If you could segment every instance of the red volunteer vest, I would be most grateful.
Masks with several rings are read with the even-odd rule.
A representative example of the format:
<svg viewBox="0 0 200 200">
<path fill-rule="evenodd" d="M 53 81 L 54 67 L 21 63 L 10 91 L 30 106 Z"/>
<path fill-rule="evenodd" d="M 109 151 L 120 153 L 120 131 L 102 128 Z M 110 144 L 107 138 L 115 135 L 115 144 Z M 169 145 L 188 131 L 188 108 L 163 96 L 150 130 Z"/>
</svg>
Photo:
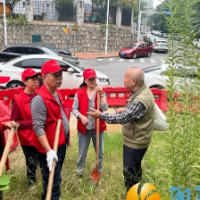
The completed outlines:
<svg viewBox="0 0 200 200">
<path fill-rule="evenodd" d="M 88 112 L 89 102 L 87 93 L 86 88 L 86 86 L 81 89 L 77 91 L 77 95 L 79 102 L 79 111 L 82 115 L 87 116 L 86 112 Z M 84 134 L 86 134 L 86 126 L 80 121 L 82 120 L 78 120 L 77 127 L 78 131 Z M 101 119 L 100 120 L 100 133 L 106 130 L 106 126 L 105 122 Z M 96 92 L 95 101 L 95 109 L 97 109 L 97 94 Z M 97 121 L 95 118 L 95 131 L 97 132 L 96 128 L 97 126 Z"/>
<path fill-rule="evenodd" d="M 62 119 L 62 115 L 60 106 L 56 100 L 52 95 L 47 89 L 45 85 L 43 85 L 38 91 L 37 93 L 41 96 L 43 100 L 47 110 L 46 123 L 45 127 L 44 128 L 45 133 L 50 146 L 53 150 L 54 139 L 55 137 L 55 133 L 57 122 L 58 119 Z M 65 142 L 65 136 L 64 132 L 63 123 L 61 123 L 61 127 L 59 140 L 58 147 L 64 144 Z M 46 153 L 44 149 L 40 143 L 38 146 L 38 151 L 42 153 Z M 59 91 L 57 90 L 56 90 L 60 100 L 62 103 L 62 97 Z"/>
<path fill-rule="evenodd" d="M 30 120 L 32 121 L 31 111 L 30 107 L 30 103 L 33 97 L 28 96 L 24 91 L 21 91 L 15 98 L 15 100 L 20 110 L 20 118 L 23 120 Z M 38 141 L 37 137 L 35 134 L 33 130 L 33 126 L 31 129 L 20 129 L 20 127 L 19 126 L 18 133 L 18 134 L 21 145 L 28 146 L 35 146 L 37 149 Z"/>
</svg>

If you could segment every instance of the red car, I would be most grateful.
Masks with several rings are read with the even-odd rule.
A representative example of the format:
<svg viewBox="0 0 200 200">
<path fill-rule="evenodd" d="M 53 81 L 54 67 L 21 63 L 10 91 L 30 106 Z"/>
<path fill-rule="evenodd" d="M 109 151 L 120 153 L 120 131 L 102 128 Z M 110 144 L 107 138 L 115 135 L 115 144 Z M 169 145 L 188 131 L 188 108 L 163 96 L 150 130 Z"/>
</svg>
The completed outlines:
<svg viewBox="0 0 200 200">
<path fill-rule="evenodd" d="M 145 43 L 133 43 L 127 47 L 120 49 L 119 53 L 119 57 L 123 57 L 132 58 L 136 59 L 138 57 L 145 56 L 150 57 L 152 53 L 153 50 L 152 47 Z"/>
</svg>

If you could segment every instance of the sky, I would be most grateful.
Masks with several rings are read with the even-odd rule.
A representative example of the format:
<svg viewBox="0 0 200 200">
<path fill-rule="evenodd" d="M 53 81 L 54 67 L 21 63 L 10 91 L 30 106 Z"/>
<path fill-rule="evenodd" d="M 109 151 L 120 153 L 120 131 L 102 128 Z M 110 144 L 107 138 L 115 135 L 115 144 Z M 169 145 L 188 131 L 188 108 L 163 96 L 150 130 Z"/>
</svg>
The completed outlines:
<svg viewBox="0 0 200 200">
<path fill-rule="evenodd" d="M 156 6 L 160 4 L 162 0 L 154 0 L 154 8 L 156 8 Z"/>
</svg>

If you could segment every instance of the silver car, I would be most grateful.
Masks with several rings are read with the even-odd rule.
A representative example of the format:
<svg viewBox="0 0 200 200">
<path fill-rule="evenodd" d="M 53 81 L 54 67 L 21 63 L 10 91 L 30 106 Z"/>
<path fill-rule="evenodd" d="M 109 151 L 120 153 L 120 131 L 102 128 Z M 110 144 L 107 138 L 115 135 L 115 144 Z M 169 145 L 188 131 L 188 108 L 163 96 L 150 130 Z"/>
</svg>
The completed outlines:
<svg viewBox="0 0 200 200">
<path fill-rule="evenodd" d="M 41 68 L 46 61 L 50 60 L 54 60 L 58 62 L 61 67 L 67 69 L 67 72 L 63 72 L 63 82 L 61 86 L 61 88 L 78 88 L 83 81 L 83 74 L 84 68 L 60 56 L 55 56 L 44 54 L 40 54 L 42 55 L 24 55 L 17 58 L 15 58 L 7 62 L 1 63 L 0 64 L 0 87 L 3 88 L 12 88 L 16 87 L 23 86 L 23 83 L 21 81 L 21 74 L 24 70 L 25 69 L 30 67 L 39 72 L 41 71 Z M 108 76 L 100 72 L 95 70 L 97 75 L 97 84 L 102 87 L 107 86 L 110 84 Z"/>
</svg>

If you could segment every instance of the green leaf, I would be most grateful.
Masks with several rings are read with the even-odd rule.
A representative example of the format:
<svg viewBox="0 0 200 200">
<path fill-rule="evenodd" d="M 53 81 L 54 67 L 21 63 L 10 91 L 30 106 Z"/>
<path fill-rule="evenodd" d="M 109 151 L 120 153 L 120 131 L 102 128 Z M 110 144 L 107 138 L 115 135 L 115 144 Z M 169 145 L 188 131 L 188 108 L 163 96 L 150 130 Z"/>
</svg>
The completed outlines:
<svg viewBox="0 0 200 200">
<path fill-rule="evenodd" d="M 10 180 L 8 176 L 6 175 L 1 175 L 0 178 L 0 186 L 4 186 L 9 184 L 10 182 Z"/>
<path fill-rule="evenodd" d="M 3 185 L 5 186 L 0 186 L 0 191 L 4 191 L 9 189 L 9 185 Z"/>
</svg>

